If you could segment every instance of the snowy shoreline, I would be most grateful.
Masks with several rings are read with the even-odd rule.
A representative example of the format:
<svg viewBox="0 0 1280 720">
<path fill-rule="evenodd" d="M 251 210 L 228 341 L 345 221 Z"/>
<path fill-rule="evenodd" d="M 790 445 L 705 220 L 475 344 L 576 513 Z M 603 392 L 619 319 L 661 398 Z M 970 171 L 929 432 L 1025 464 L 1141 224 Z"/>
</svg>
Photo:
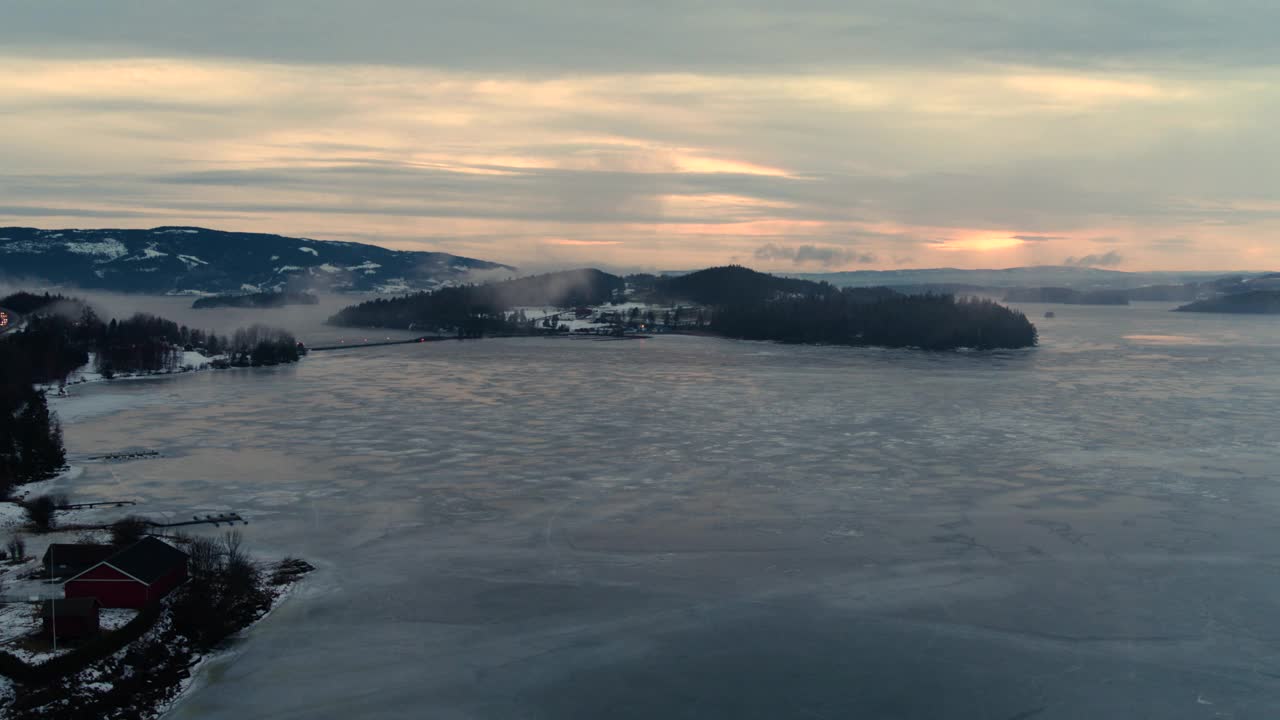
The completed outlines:
<svg viewBox="0 0 1280 720">
<path fill-rule="evenodd" d="M 23 564 L 4 567 L 4 584 L 11 601 L 0 615 L 0 649 L 23 662 L 38 665 L 61 655 L 27 648 L 27 639 L 40 632 L 40 622 L 27 607 L 29 598 L 61 597 L 61 587 L 28 577 L 40 566 L 40 559 L 50 543 L 83 541 L 88 535 L 97 535 L 96 540 L 105 542 L 105 530 L 87 530 L 83 525 L 111 521 L 101 510 L 77 510 L 60 513 L 61 528 L 47 533 L 29 532 L 23 501 L 55 490 L 72 491 L 70 485 L 86 471 L 82 459 L 71 462 L 54 477 L 15 488 L 12 499 L 0 504 L 0 532 L 24 535 L 28 546 Z M 111 392 L 104 383 L 164 378 L 222 368 L 213 366 L 214 358 L 186 350 L 173 370 L 115 375 L 109 379 L 94 371 L 94 357 L 68 376 L 66 383 L 34 386 L 47 393 L 51 408 L 63 424 L 74 424 L 96 416 L 126 411 L 166 401 L 172 395 L 153 386 Z M 117 706 L 114 712 L 138 713 L 137 717 L 160 718 L 206 680 L 203 675 L 208 663 L 235 657 L 239 641 L 290 598 L 309 570 L 293 574 L 288 580 L 269 589 L 271 600 L 262 614 L 223 640 L 217 647 L 202 653 L 184 645 L 187 659 L 178 658 L 153 670 L 166 679 L 155 695 L 135 698 L 137 705 Z M 0 674 L 0 718 L 43 716 L 40 709 L 14 707 L 13 702 L 28 692 L 48 693 L 52 686 L 74 687 L 80 699 L 97 698 L 94 702 L 114 703 L 116 665 L 141 642 L 152 642 L 172 635 L 167 609 L 159 622 L 140 638 L 103 660 L 92 662 L 51 686 L 25 685 Z M 115 630 L 128 621 L 127 613 L 105 611 L 103 628 Z M 255 563 L 266 576 L 281 568 L 282 559 L 257 559 Z M 58 392 L 60 388 L 95 387 L 83 393 Z M 45 711 L 56 706 L 41 702 Z"/>
<path fill-rule="evenodd" d="M 57 396 L 57 389 L 82 385 L 120 380 L 136 380 L 185 374 L 213 369 L 212 363 L 216 358 L 210 358 L 198 352 L 192 351 L 183 351 L 181 361 L 177 369 L 144 372 L 140 373 L 121 373 L 108 378 L 93 370 L 95 363 L 94 355 L 90 352 L 90 359 L 86 364 L 69 374 L 66 381 L 62 383 L 37 384 L 36 388 Z"/>
<path fill-rule="evenodd" d="M 238 651 L 237 644 L 256 626 L 269 617 L 294 594 L 297 587 L 314 568 L 304 563 L 289 569 L 291 573 L 283 582 L 265 581 L 270 598 L 269 605 L 254 619 L 225 638 L 215 647 L 203 652 L 193 649 L 174 630 L 171 607 L 167 599 L 155 623 L 138 638 L 103 659 L 90 662 L 75 672 L 44 686 L 29 689 L 34 692 L 58 694 L 56 688 L 80 690 L 74 700 L 85 703 L 104 702 L 114 718 L 118 712 L 128 711 L 132 717 L 156 720 L 167 715 L 194 689 L 200 686 L 204 668 L 214 662 L 236 657 Z M 118 680 L 128 680 L 133 671 L 120 665 L 139 645 L 158 641 L 180 650 L 164 657 L 160 664 L 147 667 L 150 675 L 164 677 L 165 684 L 149 688 L 145 696 L 110 697 Z M 0 675 L 0 717 L 14 717 L 12 704 L 24 688 L 8 677 Z M 12 640 L 4 649 L 22 661 L 38 665 L 59 656 L 49 653 L 35 653 L 12 647 Z M 68 700 L 51 699 L 47 702 L 18 710 L 18 717 L 46 717 L 48 709 Z M 110 629 L 117 630 L 138 614 L 133 611 L 102 611 L 113 613 L 108 624 Z M 260 572 L 283 572 L 290 563 L 286 559 L 273 562 L 256 562 Z M 20 628 L 28 633 L 38 631 L 38 625 Z"/>
</svg>

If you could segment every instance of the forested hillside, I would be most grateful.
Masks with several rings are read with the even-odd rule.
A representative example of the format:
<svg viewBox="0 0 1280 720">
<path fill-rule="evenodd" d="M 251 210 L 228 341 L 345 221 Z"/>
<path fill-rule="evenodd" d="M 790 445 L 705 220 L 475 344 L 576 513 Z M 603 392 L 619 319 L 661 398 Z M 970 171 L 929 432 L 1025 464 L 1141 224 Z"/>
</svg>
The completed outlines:
<svg viewBox="0 0 1280 720">
<path fill-rule="evenodd" d="M 488 332 L 516 331 L 526 326 L 512 310 L 524 306 L 570 307 L 601 304 L 625 296 L 625 283 L 622 278 L 594 269 L 581 269 L 547 274 L 477 285 L 450 287 L 388 299 L 378 299 L 345 308 L 328 321 L 334 325 L 410 329 L 451 332 L 472 335 Z"/>
</svg>

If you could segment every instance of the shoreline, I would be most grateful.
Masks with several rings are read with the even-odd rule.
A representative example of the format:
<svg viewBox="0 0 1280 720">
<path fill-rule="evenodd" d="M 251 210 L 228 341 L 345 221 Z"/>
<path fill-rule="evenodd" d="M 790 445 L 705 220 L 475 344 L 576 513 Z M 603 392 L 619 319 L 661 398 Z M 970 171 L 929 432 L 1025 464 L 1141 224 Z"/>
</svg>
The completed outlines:
<svg viewBox="0 0 1280 720">
<path fill-rule="evenodd" d="M 18 719 L 47 717 L 60 705 L 73 700 L 77 705 L 100 704 L 101 717 L 157 720 L 167 715 L 200 683 L 205 665 L 236 655 L 236 644 L 293 596 L 297 588 L 315 568 L 304 562 L 294 566 L 285 581 L 274 585 L 275 573 L 283 572 L 290 557 L 275 561 L 255 563 L 263 574 L 263 588 L 270 596 L 269 604 L 256 617 L 203 651 L 192 648 L 174 626 L 174 594 L 163 600 L 154 623 L 137 637 L 103 658 L 89 661 L 79 668 L 40 684 L 22 683 L 9 676 L 0 676 L 5 684 L 4 717 Z M 119 697 L 111 697 L 119 683 L 129 683 L 139 676 L 129 657 L 163 646 L 165 655 L 146 667 L 146 677 L 160 679 L 159 684 L 145 684 L 133 692 L 123 691 Z M 38 705 L 14 708 L 19 699 L 46 692 L 49 698 L 37 697 Z M 66 654 L 47 658 L 29 667 L 36 669 Z"/>
</svg>

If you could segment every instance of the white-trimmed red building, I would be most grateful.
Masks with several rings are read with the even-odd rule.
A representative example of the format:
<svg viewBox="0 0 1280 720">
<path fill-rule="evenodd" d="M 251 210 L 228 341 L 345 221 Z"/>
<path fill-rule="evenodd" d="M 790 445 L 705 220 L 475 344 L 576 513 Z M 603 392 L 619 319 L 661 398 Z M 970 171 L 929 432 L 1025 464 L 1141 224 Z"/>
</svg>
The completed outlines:
<svg viewBox="0 0 1280 720">
<path fill-rule="evenodd" d="M 65 598 L 95 598 L 103 608 L 141 608 L 158 601 L 187 579 L 188 569 L 188 554 L 155 537 L 147 537 L 70 578 L 64 585 Z"/>
</svg>

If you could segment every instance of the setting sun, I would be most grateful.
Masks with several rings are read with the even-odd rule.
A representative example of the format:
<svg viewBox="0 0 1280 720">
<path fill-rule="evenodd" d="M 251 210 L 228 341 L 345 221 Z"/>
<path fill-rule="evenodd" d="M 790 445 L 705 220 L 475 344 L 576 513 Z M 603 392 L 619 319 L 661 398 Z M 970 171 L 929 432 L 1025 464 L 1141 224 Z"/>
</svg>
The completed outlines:
<svg viewBox="0 0 1280 720">
<path fill-rule="evenodd" d="M 934 249 L 949 251 L 977 251 L 981 252 L 1003 250 L 1018 247 L 1025 244 L 1024 240 L 1008 235 L 995 235 L 985 234 L 965 237 L 953 238 L 941 240 L 934 244 Z"/>
</svg>

